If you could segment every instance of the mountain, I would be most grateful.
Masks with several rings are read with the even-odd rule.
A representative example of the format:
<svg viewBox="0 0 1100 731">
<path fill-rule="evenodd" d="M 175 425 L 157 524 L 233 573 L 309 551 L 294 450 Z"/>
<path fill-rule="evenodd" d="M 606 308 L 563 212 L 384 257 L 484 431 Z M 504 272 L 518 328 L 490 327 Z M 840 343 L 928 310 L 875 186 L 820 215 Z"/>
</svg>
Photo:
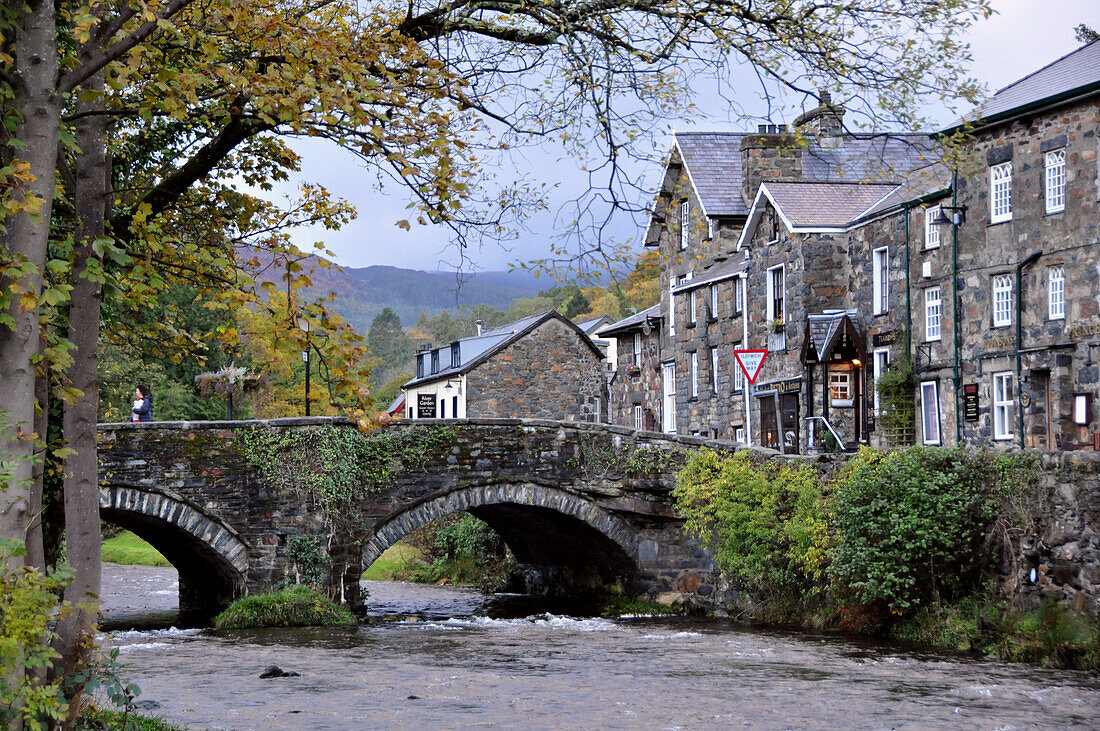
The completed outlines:
<svg viewBox="0 0 1100 731">
<path fill-rule="evenodd" d="M 507 309 L 513 299 L 532 296 L 552 285 L 545 279 L 538 279 L 526 272 L 489 271 L 476 273 L 430 272 L 387 266 L 371 266 L 363 268 L 324 268 L 309 260 L 300 262 L 306 270 L 313 269 L 311 277 L 313 283 L 307 294 L 314 296 L 335 292 L 334 308 L 355 327 L 356 331 L 365 336 L 374 317 L 385 307 L 391 307 L 399 316 L 403 327 L 412 327 L 422 311 L 430 317 L 447 309 L 455 312 L 458 307 L 484 304 L 499 309 Z M 268 268 L 266 272 L 272 272 L 276 282 L 280 273 Z"/>
</svg>

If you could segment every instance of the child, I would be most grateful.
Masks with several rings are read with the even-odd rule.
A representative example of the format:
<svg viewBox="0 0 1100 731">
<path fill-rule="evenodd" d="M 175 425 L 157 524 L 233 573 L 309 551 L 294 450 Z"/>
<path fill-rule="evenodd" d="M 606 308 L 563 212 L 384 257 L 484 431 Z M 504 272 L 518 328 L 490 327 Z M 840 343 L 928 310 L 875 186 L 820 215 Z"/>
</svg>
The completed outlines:
<svg viewBox="0 0 1100 731">
<path fill-rule="evenodd" d="M 135 392 L 135 399 L 132 410 L 131 415 L 133 422 L 151 422 L 153 419 L 152 400 L 152 396 L 148 385 L 137 385 Z"/>
</svg>

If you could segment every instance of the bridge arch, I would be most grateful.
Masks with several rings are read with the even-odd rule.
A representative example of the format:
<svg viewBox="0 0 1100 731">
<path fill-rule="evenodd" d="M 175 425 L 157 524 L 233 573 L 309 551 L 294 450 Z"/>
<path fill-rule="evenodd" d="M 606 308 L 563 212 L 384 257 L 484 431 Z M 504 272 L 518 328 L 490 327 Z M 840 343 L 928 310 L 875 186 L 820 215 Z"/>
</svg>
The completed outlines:
<svg viewBox="0 0 1100 731">
<path fill-rule="evenodd" d="M 528 588 L 535 591 L 576 590 L 566 585 L 598 578 L 603 582 L 637 574 L 637 533 L 621 519 L 585 499 L 561 490 L 531 483 L 508 483 L 459 489 L 415 505 L 389 518 L 377 527 L 363 549 L 363 568 L 368 567 L 389 547 L 413 531 L 449 514 L 466 511 L 484 521 L 501 536 L 525 571 L 530 584 Z"/>
<path fill-rule="evenodd" d="M 179 576 L 180 621 L 185 624 L 205 622 L 235 599 L 244 595 L 249 564 L 249 546 L 237 532 L 196 505 L 171 492 L 140 486 L 109 485 L 100 488 L 100 518 L 133 532 L 152 545 L 177 569 Z"/>
</svg>

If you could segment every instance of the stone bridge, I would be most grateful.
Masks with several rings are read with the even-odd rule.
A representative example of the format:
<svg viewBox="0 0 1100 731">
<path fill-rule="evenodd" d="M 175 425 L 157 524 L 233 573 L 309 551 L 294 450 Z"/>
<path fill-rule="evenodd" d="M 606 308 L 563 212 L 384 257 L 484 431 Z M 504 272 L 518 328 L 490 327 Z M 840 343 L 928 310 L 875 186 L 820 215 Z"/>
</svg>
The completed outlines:
<svg viewBox="0 0 1100 731">
<path fill-rule="evenodd" d="M 703 602 L 714 590 L 711 557 L 683 532 L 671 498 L 675 473 L 690 453 L 705 444 L 732 449 L 734 445 L 586 423 L 518 420 L 422 420 L 393 424 L 365 437 L 344 419 L 299 418 L 266 421 L 125 423 L 99 425 L 100 499 L 102 518 L 133 531 L 159 549 L 179 571 L 182 621 L 202 622 L 233 599 L 321 567 L 331 594 L 352 607 L 361 605 L 359 579 L 363 571 L 387 548 L 414 530 L 448 514 L 466 510 L 495 528 L 515 555 L 533 591 L 569 593 L 594 584 L 621 580 L 633 595 L 678 592 Z"/>
</svg>

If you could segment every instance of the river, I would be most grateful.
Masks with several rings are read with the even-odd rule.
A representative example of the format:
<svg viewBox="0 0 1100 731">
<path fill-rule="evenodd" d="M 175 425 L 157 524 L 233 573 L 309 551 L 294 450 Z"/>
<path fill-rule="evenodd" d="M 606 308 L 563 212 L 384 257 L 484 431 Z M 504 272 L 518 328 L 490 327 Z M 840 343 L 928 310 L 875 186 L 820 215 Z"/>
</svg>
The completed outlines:
<svg viewBox="0 0 1100 731">
<path fill-rule="evenodd" d="M 386 620 L 353 628 L 234 631 L 158 629 L 106 631 L 102 644 L 119 647 L 128 678 L 140 686 L 143 710 L 198 729 L 314 729 L 506 727 L 541 728 L 969 728 L 984 729 L 1100 727 L 1100 677 L 823 635 L 740 628 L 717 620 L 632 618 L 613 620 L 542 613 L 516 618 L 490 618 L 501 606 L 470 589 L 367 581 L 372 611 Z M 104 606 L 108 626 L 163 623 L 174 605 L 174 570 L 104 565 Z M 261 679 L 260 672 L 274 664 L 299 676 Z"/>
</svg>

